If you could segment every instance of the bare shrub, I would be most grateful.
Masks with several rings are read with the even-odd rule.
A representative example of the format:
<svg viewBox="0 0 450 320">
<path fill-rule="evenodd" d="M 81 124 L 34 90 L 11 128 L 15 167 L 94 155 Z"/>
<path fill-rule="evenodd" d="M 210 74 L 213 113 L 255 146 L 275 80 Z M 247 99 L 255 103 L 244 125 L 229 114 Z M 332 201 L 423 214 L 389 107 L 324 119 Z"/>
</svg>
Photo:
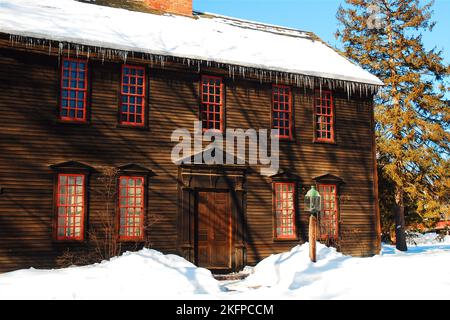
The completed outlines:
<svg viewBox="0 0 450 320">
<path fill-rule="evenodd" d="M 143 247 L 152 247 L 150 235 L 150 228 L 162 219 L 162 215 L 157 214 L 147 215 L 144 230 L 145 235 L 145 240 L 133 243 L 127 242 L 125 249 L 122 242 L 118 238 L 118 219 L 116 210 L 118 193 L 117 182 L 119 175 L 119 169 L 112 167 L 101 167 L 99 176 L 96 180 L 96 184 L 90 191 L 93 202 L 101 204 L 94 212 L 87 233 L 87 243 L 76 248 L 67 249 L 64 253 L 57 258 L 57 263 L 58 267 L 65 267 L 75 265 L 85 265 L 99 262 L 110 259 L 121 254 L 123 249 L 135 251 Z"/>
</svg>

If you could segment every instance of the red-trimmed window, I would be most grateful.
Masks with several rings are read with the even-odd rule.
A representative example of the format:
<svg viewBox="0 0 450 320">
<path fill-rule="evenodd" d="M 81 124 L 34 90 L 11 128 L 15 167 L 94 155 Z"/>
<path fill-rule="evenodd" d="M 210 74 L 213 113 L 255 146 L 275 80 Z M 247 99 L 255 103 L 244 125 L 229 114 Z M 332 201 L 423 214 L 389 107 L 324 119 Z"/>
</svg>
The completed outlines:
<svg viewBox="0 0 450 320">
<path fill-rule="evenodd" d="M 278 129 L 279 133 L 279 138 L 283 138 L 292 139 L 292 107 L 291 88 L 287 86 L 275 85 L 274 84 L 272 92 L 272 129 Z"/>
<path fill-rule="evenodd" d="M 223 83 L 221 78 L 217 77 L 207 76 L 203 76 L 201 82 L 201 100 L 200 115 L 203 129 L 206 130 L 211 129 L 216 130 L 223 131 Z"/>
<path fill-rule="evenodd" d="M 276 233 L 275 235 L 277 239 L 296 239 L 295 211 L 295 183 L 277 182 L 274 185 L 274 203 L 276 226 Z"/>
<path fill-rule="evenodd" d="M 81 174 L 58 174 L 57 193 L 57 211 L 56 234 L 57 240 L 84 240 L 84 227 L 85 205 L 85 175 Z"/>
<path fill-rule="evenodd" d="M 60 113 L 60 119 L 67 121 L 77 121 L 82 122 L 86 121 L 87 103 L 88 73 L 88 64 L 86 60 L 72 59 L 66 59 L 68 58 L 62 60 L 61 77 L 61 90 Z"/>
<path fill-rule="evenodd" d="M 145 122 L 145 95 L 146 90 L 145 71 L 145 67 L 126 65 L 122 65 L 121 97 L 120 116 L 120 124 L 134 126 L 144 126 Z"/>
<path fill-rule="evenodd" d="M 315 119 L 315 141 L 334 142 L 334 111 L 333 100 L 331 91 L 320 90 L 316 90 L 315 97 L 314 107 Z"/>
<path fill-rule="evenodd" d="M 144 236 L 144 177 L 134 177 L 121 176 L 119 179 L 119 215 L 120 213 L 119 222 L 119 238 L 122 240 L 132 240 L 130 241 L 142 240 Z"/>
<path fill-rule="evenodd" d="M 322 198 L 323 206 L 319 219 L 319 223 L 320 237 L 323 239 L 337 239 L 338 235 L 338 228 L 337 224 L 338 218 L 337 191 L 336 185 L 330 184 L 321 184 L 318 186 L 318 190 Z"/>
</svg>

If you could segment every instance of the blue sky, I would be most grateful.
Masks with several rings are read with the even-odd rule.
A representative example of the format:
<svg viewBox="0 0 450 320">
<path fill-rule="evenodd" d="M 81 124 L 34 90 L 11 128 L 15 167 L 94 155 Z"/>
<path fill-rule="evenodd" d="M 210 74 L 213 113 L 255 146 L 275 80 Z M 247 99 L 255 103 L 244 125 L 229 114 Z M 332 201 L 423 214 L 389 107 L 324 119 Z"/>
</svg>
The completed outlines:
<svg viewBox="0 0 450 320">
<path fill-rule="evenodd" d="M 340 3 L 344 3 L 344 0 L 194 0 L 194 9 L 199 11 L 216 13 L 229 16 L 268 23 L 280 25 L 313 32 L 333 46 L 340 46 L 334 36 L 338 23 L 335 16 Z M 435 0 L 433 19 L 438 23 L 432 33 L 428 33 L 423 36 L 426 48 L 430 49 L 436 46 L 444 51 L 444 56 L 446 63 L 450 63 L 450 0 Z"/>
</svg>

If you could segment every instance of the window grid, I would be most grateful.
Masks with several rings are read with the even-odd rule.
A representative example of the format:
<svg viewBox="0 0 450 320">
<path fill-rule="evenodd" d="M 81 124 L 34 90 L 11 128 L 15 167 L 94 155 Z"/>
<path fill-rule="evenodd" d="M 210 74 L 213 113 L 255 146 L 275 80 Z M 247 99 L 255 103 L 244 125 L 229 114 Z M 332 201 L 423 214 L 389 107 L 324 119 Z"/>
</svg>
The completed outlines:
<svg viewBox="0 0 450 320">
<path fill-rule="evenodd" d="M 295 183 L 274 183 L 275 195 L 274 204 L 275 208 L 276 220 L 276 238 L 281 239 L 296 239 L 295 212 Z"/>
<path fill-rule="evenodd" d="M 145 73 L 145 67 L 126 65 L 122 65 L 122 72 L 121 94 L 120 119 L 120 123 L 125 125 L 138 126 L 143 126 L 145 117 L 145 92 L 146 88 Z"/>
<path fill-rule="evenodd" d="M 119 186 L 119 238 L 122 240 L 130 240 L 134 241 L 143 239 L 144 235 L 144 177 L 120 177 Z"/>
<path fill-rule="evenodd" d="M 315 135 L 316 141 L 333 142 L 334 140 L 334 115 L 332 93 L 332 91 L 316 90 L 314 111 L 315 109 Z"/>
<path fill-rule="evenodd" d="M 57 199 L 57 225 L 56 229 L 57 236 L 57 240 L 83 240 L 84 236 L 85 188 L 85 176 L 81 174 L 58 174 Z"/>
<path fill-rule="evenodd" d="M 321 184 L 318 188 L 322 198 L 323 206 L 319 219 L 319 223 L 320 239 L 337 239 L 338 235 L 337 218 L 338 214 L 337 195 L 337 189 L 336 185 L 325 184 Z"/>
<path fill-rule="evenodd" d="M 203 130 L 207 130 L 209 129 L 223 131 L 223 83 L 221 78 L 217 77 L 207 76 L 203 76 L 201 86 L 201 106 L 200 115 L 202 123 Z"/>
<path fill-rule="evenodd" d="M 272 92 L 273 92 L 272 99 L 272 129 L 278 129 L 279 133 L 279 138 L 292 138 L 292 112 L 291 91 L 290 87 L 278 85 L 274 85 Z"/>
<path fill-rule="evenodd" d="M 61 71 L 61 89 L 60 112 L 60 119 L 67 121 L 78 121 L 82 122 L 86 121 L 87 90 L 88 82 L 87 74 L 88 74 L 87 60 L 71 59 L 65 58 L 67 59 L 63 59 Z"/>
</svg>

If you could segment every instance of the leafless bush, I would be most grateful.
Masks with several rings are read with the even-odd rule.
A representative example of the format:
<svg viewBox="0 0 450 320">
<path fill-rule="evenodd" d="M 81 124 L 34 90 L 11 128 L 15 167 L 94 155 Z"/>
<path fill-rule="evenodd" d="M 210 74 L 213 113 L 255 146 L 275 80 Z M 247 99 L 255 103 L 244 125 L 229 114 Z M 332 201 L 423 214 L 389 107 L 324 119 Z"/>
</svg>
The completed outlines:
<svg viewBox="0 0 450 320">
<path fill-rule="evenodd" d="M 117 168 L 109 167 L 102 167 L 100 170 L 101 174 L 97 179 L 101 187 L 92 189 L 91 192 L 95 201 L 102 203 L 101 209 L 96 210 L 96 217 L 98 220 L 94 222 L 88 232 L 89 239 L 99 260 L 107 260 L 121 253 L 121 242 L 118 241 L 117 228 L 117 223 L 115 205 L 117 194 L 117 180 L 119 172 Z"/>
<path fill-rule="evenodd" d="M 410 245 L 417 245 L 416 239 L 417 240 L 420 236 L 421 234 L 417 232 L 407 231 L 405 232 L 406 240 L 407 244 Z"/>
<path fill-rule="evenodd" d="M 445 241 L 447 235 L 450 235 L 450 227 L 447 226 L 447 227 L 442 230 L 437 234 L 436 241 L 440 242 L 444 242 L 444 239 Z"/>
<path fill-rule="evenodd" d="M 118 238 L 118 220 L 116 210 L 116 201 L 118 193 L 117 186 L 117 181 L 119 174 L 118 168 L 110 167 L 102 167 L 100 170 L 100 175 L 97 179 L 97 185 L 89 190 L 93 201 L 102 205 L 95 211 L 95 219 L 91 219 L 89 228 L 87 232 L 87 244 L 73 249 L 68 249 L 56 259 L 58 267 L 65 267 L 73 265 L 86 265 L 110 259 L 121 254 L 124 248 Z M 147 216 L 145 227 L 145 232 L 146 236 L 143 242 L 128 243 L 126 249 L 133 251 L 140 249 L 142 247 L 152 247 L 150 235 L 150 228 L 162 219 L 162 215 L 153 214 Z"/>
<path fill-rule="evenodd" d="M 117 186 L 118 169 L 111 167 L 102 167 L 100 170 L 100 175 L 97 179 L 99 186 L 89 189 L 94 201 L 102 205 L 95 212 L 95 220 L 90 220 L 90 227 L 87 232 L 88 241 L 86 245 L 81 248 L 71 249 L 67 249 L 62 255 L 57 258 L 57 265 L 60 267 L 66 267 L 72 265 L 85 265 L 103 261 L 119 255 L 121 252 L 121 244 L 117 236 L 117 230 L 115 206 L 115 201 L 117 194 Z"/>
</svg>

